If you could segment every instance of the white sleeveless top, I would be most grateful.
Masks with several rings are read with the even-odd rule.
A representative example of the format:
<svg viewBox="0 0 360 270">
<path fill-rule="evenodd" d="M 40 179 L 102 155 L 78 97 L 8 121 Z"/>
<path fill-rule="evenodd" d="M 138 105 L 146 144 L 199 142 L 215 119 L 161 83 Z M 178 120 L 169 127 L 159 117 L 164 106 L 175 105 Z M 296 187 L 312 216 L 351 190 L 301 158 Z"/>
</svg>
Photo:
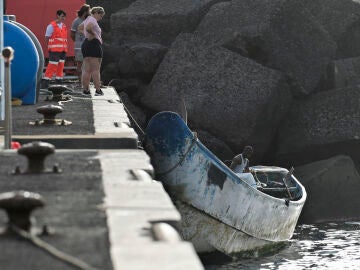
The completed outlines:
<svg viewBox="0 0 360 270">
<path fill-rule="evenodd" d="M 237 165 L 233 170 L 243 181 L 247 183 L 254 188 L 258 187 L 257 186 L 256 182 L 252 174 L 253 173 L 244 173 L 244 170 L 246 166 L 247 166 L 249 161 L 248 159 L 243 157 L 241 153 L 242 163 Z"/>
<path fill-rule="evenodd" d="M 248 159 L 244 158 L 242 154 L 240 154 L 240 155 L 242 159 L 242 163 L 237 165 L 236 166 L 233 170 L 235 173 L 243 173 L 245 168 L 248 164 Z"/>
</svg>

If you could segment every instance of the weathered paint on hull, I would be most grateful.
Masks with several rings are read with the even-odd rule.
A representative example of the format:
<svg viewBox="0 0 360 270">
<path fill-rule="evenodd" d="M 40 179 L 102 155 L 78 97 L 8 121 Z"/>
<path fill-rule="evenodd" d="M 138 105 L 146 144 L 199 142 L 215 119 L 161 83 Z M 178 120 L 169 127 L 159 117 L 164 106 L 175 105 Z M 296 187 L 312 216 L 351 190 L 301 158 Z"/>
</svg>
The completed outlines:
<svg viewBox="0 0 360 270">
<path fill-rule="evenodd" d="M 250 186 L 236 175 L 200 142 L 176 113 L 168 112 L 162 112 L 153 117 L 146 130 L 146 149 L 150 156 L 157 175 L 174 198 L 191 205 L 239 232 L 263 241 L 280 242 L 291 238 L 306 198 L 306 192 L 302 185 L 294 178 L 292 178 L 302 195 L 298 200 L 290 202 L 267 195 Z"/>
<path fill-rule="evenodd" d="M 181 215 L 181 234 L 184 240 L 191 241 L 198 253 L 205 253 L 217 250 L 231 256 L 236 256 L 242 253 L 250 251 L 255 252 L 259 250 L 264 250 L 265 246 L 269 248 L 280 245 L 283 242 L 272 242 L 255 238 L 233 228 L 190 206 L 184 203 L 177 202 L 176 205 Z"/>
</svg>

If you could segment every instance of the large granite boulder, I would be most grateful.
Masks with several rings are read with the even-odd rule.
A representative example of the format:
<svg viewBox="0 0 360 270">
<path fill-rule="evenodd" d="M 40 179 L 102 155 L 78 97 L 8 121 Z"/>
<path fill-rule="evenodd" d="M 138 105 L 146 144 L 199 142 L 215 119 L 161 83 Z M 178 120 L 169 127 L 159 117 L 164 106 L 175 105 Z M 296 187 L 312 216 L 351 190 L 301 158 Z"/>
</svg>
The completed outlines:
<svg viewBox="0 0 360 270">
<path fill-rule="evenodd" d="M 134 88 L 134 81 L 141 84 L 142 83 L 148 84 L 152 78 L 163 57 L 167 50 L 167 47 L 161 45 L 156 43 L 137 43 L 135 44 L 125 44 L 116 46 L 105 44 L 103 45 L 104 51 L 101 76 L 103 81 L 107 84 L 108 83 L 115 79 L 116 80 L 115 84 L 111 84 L 119 91 L 127 91 Z"/>
<path fill-rule="evenodd" d="M 227 145 L 222 141 L 215 137 L 211 134 L 208 132 L 201 130 L 197 130 L 197 136 L 202 143 L 212 152 L 221 160 L 227 164 L 229 167 L 233 157 L 237 154 L 232 151 L 228 145 Z"/>
<path fill-rule="evenodd" d="M 296 101 L 287 115 L 286 119 L 281 125 L 278 131 L 276 161 L 285 166 L 304 164 L 318 160 L 328 158 L 340 154 L 345 154 L 351 156 L 357 166 L 360 162 L 360 154 L 359 150 L 360 144 L 360 86 L 354 86 L 352 87 L 322 92 L 303 100 Z"/>
<path fill-rule="evenodd" d="M 326 84 L 326 89 L 347 88 L 345 87 L 360 85 L 360 57 L 354 57 L 352 58 L 348 58 L 336 60 L 331 63 L 328 68 Z"/>
<path fill-rule="evenodd" d="M 117 79 L 122 76 L 120 76 L 118 64 L 119 58 L 119 53 L 117 53 L 121 50 L 121 46 L 115 46 L 105 43 L 103 45 L 103 56 L 101 68 L 101 78 L 107 85 L 111 80 L 116 79 Z"/>
<path fill-rule="evenodd" d="M 98 6 L 102 6 L 103 7 L 105 11 L 105 15 L 101 21 L 98 22 L 101 26 L 103 31 L 107 32 L 111 31 L 111 26 L 110 22 L 111 14 L 112 14 L 121 9 L 127 8 L 132 2 L 137 1 L 135 0 L 87 0 L 83 2 L 85 2 L 91 6 L 92 7 Z"/>
<path fill-rule="evenodd" d="M 359 194 L 360 186 L 360 176 L 354 165 L 350 157 L 341 155 L 324 160 L 319 161 L 295 168 L 295 175 L 305 187 L 307 192 L 308 196 L 301 215 L 299 221 L 301 223 L 340 222 L 338 221 L 360 220 L 360 198 Z"/>
<path fill-rule="evenodd" d="M 267 150 L 280 121 L 286 113 L 290 105 L 292 98 L 289 88 L 282 73 L 263 66 L 250 59 L 244 57 L 222 47 L 215 47 L 191 34 L 180 34 L 174 42 L 159 67 L 148 89 L 144 91 L 141 100 L 142 105 L 150 108 L 155 111 L 176 110 L 184 99 L 186 107 L 188 119 L 191 125 L 208 132 L 222 140 L 236 151 L 241 151 L 245 144 L 250 144 L 255 147 L 256 157 L 260 157 Z"/>
<path fill-rule="evenodd" d="M 119 72 L 118 66 L 114 63 L 113 62 L 103 66 L 101 74 L 101 78 L 102 82 L 106 84 L 106 85 L 113 86 L 116 88 L 113 82 L 118 80 Z"/>
<path fill-rule="evenodd" d="M 119 58 L 118 64 L 119 72 L 123 78 L 138 78 L 148 83 L 152 78 L 156 70 L 168 48 L 156 43 L 138 43 L 136 44 L 129 44 L 122 46 L 118 52 Z"/>
<path fill-rule="evenodd" d="M 202 20 L 195 33 L 209 42 L 221 45 L 252 59 L 266 66 L 283 71 L 294 81 L 293 92 L 298 95 L 309 94 L 315 90 L 329 63 L 335 57 L 336 45 L 331 37 L 322 26 L 304 6 L 300 0 L 276 0 L 272 1 L 254 0 L 244 0 L 242 1 L 233 1 L 214 5 Z"/>
<path fill-rule="evenodd" d="M 148 42 L 169 45 L 180 32 L 192 32 L 211 5 L 221 0 L 137 0 L 127 8 L 119 11 L 111 16 L 112 38 L 114 44 L 127 43 Z"/>
<path fill-rule="evenodd" d="M 304 0 L 303 2 L 306 7 L 322 25 L 324 27 L 337 43 L 337 54 L 336 52 L 337 59 L 360 56 L 360 33 L 359 29 L 360 25 L 360 2 L 351 0 Z"/>
</svg>

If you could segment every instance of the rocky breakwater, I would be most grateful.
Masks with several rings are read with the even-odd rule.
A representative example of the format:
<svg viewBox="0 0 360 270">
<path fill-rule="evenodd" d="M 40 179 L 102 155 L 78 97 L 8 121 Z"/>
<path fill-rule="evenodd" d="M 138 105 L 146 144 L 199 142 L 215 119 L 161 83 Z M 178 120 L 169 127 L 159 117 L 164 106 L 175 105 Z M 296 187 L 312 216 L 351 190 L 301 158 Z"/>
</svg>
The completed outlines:
<svg viewBox="0 0 360 270">
<path fill-rule="evenodd" d="M 183 112 L 183 103 L 186 107 L 189 126 L 198 133 L 200 139 L 223 160 L 230 159 L 246 145 L 253 144 L 256 154 L 251 164 L 263 163 L 284 166 L 308 166 L 309 173 L 300 175 L 310 195 L 316 181 L 308 181 L 308 175 L 319 175 L 321 167 L 308 165 L 319 160 L 327 160 L 339 155 L 345 155 L 352 161 L 345 166 L 352 166 L 355 170 L 359 168 L 360 158 L 356 151 L 358 145 L 360 129 L 358 125 L 359 113 L 358 81 L 353 76 L 360 54 L 360 2 L 348 0 L 314 0 L 310 1 L 284 0 L 267 1 L 255 0 L 229 1 L 209 0 L 138 0 L 110 15 L 110 38 L 106 45 L 102 77 L 106 83 L 111 82 L 143 125 L 153 113 L 164 110 Z M 359 217 L 359 212 L 352 212 L 325 220 L 347 220 Z M 343 182 L 345 175 L 340 174 L 336 181 Z M 317 222 L 322 220 L 309 218 L 305 222 Z M 352 203 L 358 203 L 356 197 L 351 197 Z M 309 204 L 313 196 L 309 196 Z M 351 200 L 345 196 L 343 200 Z"/>
</svg>

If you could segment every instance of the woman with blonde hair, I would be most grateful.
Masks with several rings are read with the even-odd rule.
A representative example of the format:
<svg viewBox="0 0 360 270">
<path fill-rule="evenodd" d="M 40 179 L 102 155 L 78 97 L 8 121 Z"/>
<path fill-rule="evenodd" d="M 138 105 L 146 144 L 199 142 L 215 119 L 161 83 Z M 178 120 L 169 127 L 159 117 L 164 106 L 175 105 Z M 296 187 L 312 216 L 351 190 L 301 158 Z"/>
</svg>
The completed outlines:
<svg viewBox="0 0 360 270">
<path fill-rule="evenodd" d="M 82 74 L 82 83 L 84 88 L 83 93 L 88 95 L 90 94 L 89 87 L 90 81 L 92 77 L 96 89 L 95 96 L 99 96 L 103 95 L 101 88 L 100 69 L 103 55 L 102 44 L 101 29 L 98 23 L 98 21 L 102 19 L 105 14 L 103 7 L 93 7 L 90 12 L 91 15 L 86 18 L 79 26 L 79 31 L 83 31 L 85 39 L 81 47 L 82 52 L 84 60 L 83 59 L 84 66 Z"/>
</svg>

